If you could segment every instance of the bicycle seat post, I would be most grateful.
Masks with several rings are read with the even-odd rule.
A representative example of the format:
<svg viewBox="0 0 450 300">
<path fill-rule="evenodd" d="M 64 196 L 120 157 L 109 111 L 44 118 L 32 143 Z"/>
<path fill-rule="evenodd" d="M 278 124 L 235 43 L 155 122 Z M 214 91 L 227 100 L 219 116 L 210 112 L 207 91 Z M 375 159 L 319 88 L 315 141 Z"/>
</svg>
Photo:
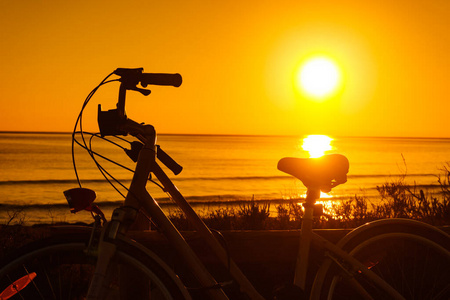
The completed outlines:
<svg viewBox="0 0 450 300">
<path fill-rule="evenodd" d="M 296 262 L 295 274 L 294 279 L 294 284 L 304 290 L 306 285 L 306 275 L 308 266 L 309 254 L 312 232 L 314 207 L 316 200 L 320 198 L 320 188 L 308 187 L 307 191 L 307 195 L 304 204 L 303 202 L 304 210 L 304 214 L 302 220 L 301 229 L 299 250 Z"/>
</svg>

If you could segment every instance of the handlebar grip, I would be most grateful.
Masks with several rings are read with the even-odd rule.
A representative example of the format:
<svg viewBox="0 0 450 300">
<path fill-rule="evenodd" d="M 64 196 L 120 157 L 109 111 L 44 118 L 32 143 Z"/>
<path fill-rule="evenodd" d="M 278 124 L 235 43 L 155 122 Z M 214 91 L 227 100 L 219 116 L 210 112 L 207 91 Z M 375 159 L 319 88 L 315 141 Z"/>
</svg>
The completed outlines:
<svg viewBox="0 0 450 300">
<path fill-rule="evenodd" d="M 148 84 L 153 85 L 166 85 L 170 86 L 179 87 L 182 83 L 182 77 L 181 75 L 177 73 L 173 74 L 161 73 L 143 73 L 140 77 L 141 85 L 145 88 Z"/>
<path fill-rule="evenodd" d="M 176 175 L 177 175 L 182 171 L 183 167 L 180 165 L 165 152 L 161 149 L 159 145 L 155 145 L 157 146 L 157 158 L 167 167 Z"/>
</svg>

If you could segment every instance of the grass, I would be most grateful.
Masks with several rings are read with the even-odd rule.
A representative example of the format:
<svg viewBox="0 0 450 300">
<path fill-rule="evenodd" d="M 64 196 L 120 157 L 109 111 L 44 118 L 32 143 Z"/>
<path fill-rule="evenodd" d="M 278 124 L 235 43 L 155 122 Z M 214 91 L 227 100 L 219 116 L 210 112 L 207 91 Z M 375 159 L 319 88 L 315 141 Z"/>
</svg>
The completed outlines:
<svg viewBox="0 0 450 300">
<path fill-rule="evenodd" d="M 430 194 L 414 185 L 408 185 L 405 181 L 405 176 L 388 182 L 376 187 L 380 196 L 379 201 L 375 204 L 365 197 L 357 195 L 345 200 L 335 201 L 330 205 L 325 207 L 322 213 L 317 213 L 314 224 L 315 228 L 354 228 L 371 221 L 388 218 L 405 218 L 417 220 L 437 226 L 450 225 L 450 164 L 446 164 L 441 170 L 443 174 L 436 177 L 440 188 L 438 196 Z M 204 214 L 202 219 L 209 227 L 220 230 L 275 230 L 298 229 L 303 215 L 302 206 L 298 204 L 302 199 L 288 201 L 284 204 L 277 205 L 275 217 L 270 214 L 270 203 L 258 203 L 253 199 L 246 204 L 237 207 L 223 208 Z M 183 229 L 190 229 L 188 222 L 180 213 L 168 215 L 172 221 Z"/>
<path fill-rule="evenodd" d="M 330 205 L 325 206 L 322 213 L 317 213 L 314 224 L 315 228 L 354 228 L 370 221 L 388 218 L 405 218 L 418 220 L 437 226 L 450 225 L 450 162 L 441 169 L 442 174 L 437 177 L 437 182 L 440 188 L 440 194 L 430 194 L 414 185 L 408 185 L 405 181 L 405 176 L 385 183 L 377 187 L 379 198 L 376 205 L 364 196 L 356 195 L 346 200 L 333 200 Z M 285 203 L 276 205 L 275 210 L 271 210 L 271 203 L 258 202 L 253 199 L 247 203 L 234 207 L 221 208 L 211 211 L 201 212 L 202 220 L 210 227 L 219 230 L 286 230 L 299 228 L 303 214 L 301 198 L 287 201 Z M 0 233 L 5 237 L 11 234 L 5 234 L 5 228 L 23 225 L 26 218 L 23 208 L 19 208 L 13 211 L 8 212 L 9 219 L 4 224 L 0 224 Z M 193 229 L 184 215 L 179 211 L 169 212 L 169 217 L 179 230 L 189 230 Z"/>
</svg>

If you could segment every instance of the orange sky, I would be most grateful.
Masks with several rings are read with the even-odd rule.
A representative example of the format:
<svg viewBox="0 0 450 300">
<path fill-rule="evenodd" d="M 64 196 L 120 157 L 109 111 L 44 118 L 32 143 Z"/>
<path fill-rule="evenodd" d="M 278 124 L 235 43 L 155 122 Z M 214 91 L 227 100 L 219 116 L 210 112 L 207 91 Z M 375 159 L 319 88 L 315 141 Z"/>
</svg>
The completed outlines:
<svg viewBox="0 0 450 300">
<path fill-rule="evenodd" d="M 160 133 L 251 134 L 326 134 L 334 136 L 395 136 L 450 137 L 448 117 L 450 110 L 450 0 L 306 1 L 133 1 L 49 1 L 0 1 L 0 62 L 0 131 L 71 131 L 84 98 L 97 83 L 117 67 L 143 67 L 148 72 L 181 72 L 184 82 L 180 88 L 154 87 L 150 97 L 129 94 L 127 105 L 128 117 L 153 124 Z M 292 79 L 300 63 L 313 54 L 324 54 L 333 58 L 342 70 L 344 78 L 343 89 L 332 98 L 320 103 L 314 102 L 299 93 Z M 100 101 L 105 108 L 112 108 L 115 103 L 118 84 L 112 84 L 99 91 L 85 117 L 86 128 L 96 128 L 96 106 Z"/>
</svg>

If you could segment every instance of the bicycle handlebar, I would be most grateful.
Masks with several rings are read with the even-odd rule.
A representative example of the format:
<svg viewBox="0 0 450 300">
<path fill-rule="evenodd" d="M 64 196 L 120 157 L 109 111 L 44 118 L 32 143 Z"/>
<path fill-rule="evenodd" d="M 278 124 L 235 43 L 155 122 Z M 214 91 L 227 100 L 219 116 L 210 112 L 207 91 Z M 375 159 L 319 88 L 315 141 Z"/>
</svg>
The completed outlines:
<svg viewBox="0 0 450 300">
<path fill-rule="evenodd" d="M 144 88 L 145 87 L 149 84 L 154 85 L 167 85 L 171 86 L 178 87 L 182 84 L 182 79 L 181 75 L 177 73 L 173 74 L 161 73 L 143 73 L 142 75 L 141 84 Z"/>
<path fill-rule="evenodd" d="M 177 73 L 173 74 L 163 73 L 143 73 L 143 68 L 118 68 L 112 73 L 121 77 L 118 81 L 122 82 L 119 89 L 119 98 L 115 109 L 104 111 L 101 110 L 101 105 L 99 105 L 98 112 L 98 122 L 100 130 L 102 136 L 109 135 L 126 135 L 129 133 L 122 129 L 123 122 L 127 120 L 127 117 L 125 113 L 125 99 L 127 90 L 132 90 L 137 91 L 146 96 L 150 94 L 150 90 L 137 87 L 138 84 L 145 88 L 148 84 L 155 85 L 159 85 L 179 87 L 182 83 L 182 79 L 181 75 Z"/>
<path fill-rule="evenodd" d="M 144 88 L 148 85 L 159 85 L 179 87 L 182 83 L 182 79 L 181 75 L 177 73 L 173 74 L 163 73 L 143 73 L 143 68 L 130 69 L 128 68 L 118 68 L 113 73 L 121 77 L 120 81 L 130 87 L 135 87 L 139 82 Z"/>
</svg>

